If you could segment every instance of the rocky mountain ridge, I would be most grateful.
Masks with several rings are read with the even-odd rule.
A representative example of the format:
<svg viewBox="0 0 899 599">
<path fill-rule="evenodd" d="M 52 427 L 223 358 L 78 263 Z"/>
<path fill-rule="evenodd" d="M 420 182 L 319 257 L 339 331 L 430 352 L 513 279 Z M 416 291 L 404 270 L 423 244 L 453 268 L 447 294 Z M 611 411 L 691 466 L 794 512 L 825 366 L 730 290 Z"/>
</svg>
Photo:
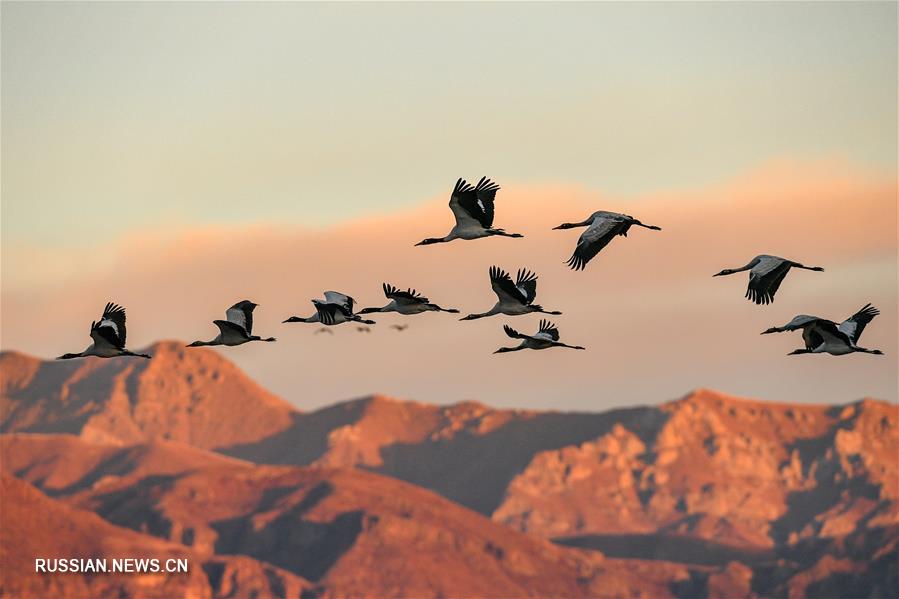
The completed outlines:
<svg viewBox="0 0 899 599">
<path fill-rule="evenodd" d="M 14 353 L 0 354 L 0 450 L 6 470 L 74 508 L 91 510 L 113 523 L 157 535 L 214 559 L 219 531 L 165 507 L 179 481 L 194 480 L 224 488 L 242 488 L 233 481 L 259 476 L 262 488 L 301 465 L 346 482 L 345 467 L 366 470 L 429 489 L 514 531 L 595 552 L 609 563 L 650 561 L 664 573 L 652 584 L 678 596 L 693 590 L 740 589 L 767 596 L 803 596 L 808 589 L 831 588 L 884 594 L 886 588 L 899 588 L 896 560 L 899 531 L 899 406 L 868 399 L 839 406 L 784 404 L 741 399 L 702 389 L 673 402 L 590 414 L 496 409 L 474 402 L 438 406 L 375 395 L 305 413 L 267 392 L 210 349 L 185 352 L 179 343 L 163 342 L 152 346 L 153 361 L 44 362 Z M 129 488 L 155 489 L 157 503 L 150 506 L 125 499 Z M 309 584 L 323 594 L 343 586 L 320 571 Z M 354 494 L 357 512 L 378 498 Z M 258 524 L 260 516 L 246 513 L 241 518 Z M 286 570 L 305 580 L 308 571 Z"/>
</svg>

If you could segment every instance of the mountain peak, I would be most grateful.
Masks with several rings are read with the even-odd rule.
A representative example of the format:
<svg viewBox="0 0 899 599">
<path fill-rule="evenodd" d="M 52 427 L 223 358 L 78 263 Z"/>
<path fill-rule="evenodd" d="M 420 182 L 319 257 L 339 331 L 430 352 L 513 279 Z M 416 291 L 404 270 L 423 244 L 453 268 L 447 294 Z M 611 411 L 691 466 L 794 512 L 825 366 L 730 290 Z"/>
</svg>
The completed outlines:
<svg viewBox="0 0 899 599">
<path fill-rule="evenodd" d="M 15 350 L 4 350 L 0 352 L 0 362 L 11 360 L 18 361 L 22 360 L 27 361 L 39 362 L 42 361 L 38 358 L 29 354 Z"/>
<path fill-rule="evenodd" d="M 186 349 L 180 341 L 160 341 L 150 346 L 151 360 L 129 358 L 103 359 L 95 358 L 61 361 L 43 361 L 10 352 L 5 353 L 0 361 L 2 416 L 0 428 L 3 432 L 64 432 L 95 440 L 125 443 L 139 443 L 155 436 L 184 442 L 208 449 L 267 437 L 290 426 L 296 410 L 288 403 L 264 389 L 243 373 L 238 367 L 215 351 L 203 348 Z"/>
<path fill-rule="evenodd" d="M 179 354 L 185 349 L 187 345 L 184 341 L 175 339 L 166 339 L 156 341 L 147 346 L 142 350 L 154 356 L 158 354 Z M 195 348 L 199 351 L 212 351 L 205 348 Z"/>
<path fill-rule="evenodd" d="M 5 396 L 8 388 L 22 387 L 28 385 L 37 373 L 42 363 L 41 359 L 16 351 L 2 351 L 0 356 L 0 393 Z"/>
</svg>

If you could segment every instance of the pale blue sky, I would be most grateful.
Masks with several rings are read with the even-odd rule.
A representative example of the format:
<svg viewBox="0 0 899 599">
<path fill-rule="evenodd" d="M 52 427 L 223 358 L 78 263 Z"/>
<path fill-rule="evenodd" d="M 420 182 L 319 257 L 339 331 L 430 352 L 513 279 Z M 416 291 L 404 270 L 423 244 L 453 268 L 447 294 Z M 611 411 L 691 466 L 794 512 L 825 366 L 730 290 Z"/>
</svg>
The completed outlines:
<svg viewBox="0 0 899 599">
<path fill-rule="evenodd" d="M 896 3 L 368 4 L 230 3 L 2 3 L 2 245 L 91 247 L 137 228 L 186 227 L 211 223 L 284 220 L 318 227 L 349 217 L 396 211 L 448 192 L 455 177 L 488 174 L 503 183 L 564 183 L 626 196 L 718 182 L 775 158 L 839 158 L 873 169 L 896 171 Z"/>
</svg>

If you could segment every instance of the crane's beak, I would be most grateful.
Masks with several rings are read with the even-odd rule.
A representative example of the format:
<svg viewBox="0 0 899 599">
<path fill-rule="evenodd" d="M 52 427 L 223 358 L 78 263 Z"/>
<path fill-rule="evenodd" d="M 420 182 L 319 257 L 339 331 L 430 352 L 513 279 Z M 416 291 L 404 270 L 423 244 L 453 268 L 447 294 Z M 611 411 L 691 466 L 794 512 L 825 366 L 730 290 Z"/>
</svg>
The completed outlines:
<svg viewBox="0 0 899 599">
<path fill-rule="evenodd" d="M 777 327 L 772 327 L 760 333 L 761 334 L 769 334 L 774 333 L 781 332 L 781 329 Z"/>
</svg>

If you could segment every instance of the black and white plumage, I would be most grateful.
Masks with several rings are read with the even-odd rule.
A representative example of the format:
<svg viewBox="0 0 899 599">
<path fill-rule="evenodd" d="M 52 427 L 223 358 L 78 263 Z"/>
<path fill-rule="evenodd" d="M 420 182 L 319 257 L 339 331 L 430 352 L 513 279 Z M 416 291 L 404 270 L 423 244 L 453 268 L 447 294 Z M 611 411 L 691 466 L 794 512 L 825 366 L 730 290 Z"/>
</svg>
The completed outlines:
<svg viewBox="0 0 899 599">
<path fill-rule="evenodd" d="M 93 341 L 87 349 L 79 353 L 68 353 L 61 355 L 56 359 L 69 359 L 92 356 L 103 358 L 109 358 L 123 356 L 130 356 L 147 358 L 151 355 L 135 353 L 126 349 L 127 332 L 126 327 L 126 313 L 124 308 L 110 301 L 105 307 L 100 320 L 91 323 L 90 336 Z"/>
<path fill-rule="evenodd" d="M 834 355 L 842 355 L 858 352 L 882 355 L 882 351 L 863 348 L 856 345 L 865 327 L 881 312 L 868 303 L 857 312 L 839 324 L 833 321 L 809 315 L 798 315 L 785 325 L 768 329 L 761 334 L 767 334 L 788 331 L 802 330 L 805 348 L 795 350 L 788 355 L 793 355 L 809 353 L 828 353 Z"/>
<path fill-rule="evenodd" d="M 580 236 L 576 247 L 571 257 L 566 263 L 572 270 L 583 270 L 588 262 L 593 258 L 617 236 L 626 236 L 629 229 L 634 225 L 654 230 L 662 230 L 657 226 L 644 224 L 633 217 L 625 214 L 605 211 L 597 211 L 583 221 L 575 223 L 564 223 L 554 228 L 554 230 L 560 230 L 584 226 L 588 227 Z"/>
<path fill-rule="evenodd" d="M 355 299 L 345 294 L 334 291 L 325 291 L 323 300 L 317 299 L 311 300 L 316 310 L 315 314 L 306 318 L 293 316 L 283 321 L 285 323 L 301 322 L 308 323 L 320 323 L 324 325 L 331 326 L 349 322 L 356 322 L 364 324 L 376 324 L 375 321 L 366 320 L 354 313 Z"/>
<path fill-rule="evenodd" d="M 504 331 L 510 338 L 522 340 L 521 344 L 515 347 L 501 347 L 493 353 L 503 353 L 529 349 L 539 350 L 546 349 L 553 347 L 561 347 L 579 350 L 584 350 L 585 348 L 581 346 L 574 346 L 568 345 L 559 341 L 559 332 L 557 327 L 552 323 L 547 320 L 541 320 L 538 332 L 533 335 L 528 335 L 520 333 L 508 325 L 504 325 Z"/>
<path fill-rule="evenodd" d="M 253 335 L 253 312 L 258 305 L 248 300 L 244 300 L 235 304 L 226 310 L 226 320 L 214 320 L 213 322 L 219 329 L 219 333 L 212 341 L 196 341 L 188 345 L 188 347 L 210 346 L 235 346 L 254 341 L 273 342 L 277 340 L 273 337 L 263 338 L 257 335 Z"/>
<path fill-rule="evenodd" d="M 517 233 L 508 233 L 503 229 L 493 227 L 494 215 L 494 205 L 496 193 L 500 189 L 499 185 L 483 176 L 474 187 L 462 178 L 458 179 L 451 195 L 449 206 L 455 216 L 455 225 L 446 237 L 438 238 L 426 238 L 415 245 L 426 245 L 452 241 L 456 239 L 470 240 L 493 236 L 502 236 L 519 238 L 524 236 Z"/>
<path fill-rule="evenodd" d="M 723 270 L 712 276 L 723 276 L 750 270 L 749 281 L 745 297 L 759 305 L 773 303 L 776 292 L 791 268 L 797 268 L 820 272 L 824 271 L 824 267 L 811 267 L 779 257 L 770 255 L 759 255 L 743 267 Z"/>
<path fill-rule="evenodd" d="M 497 303 L 489 311 L 482 313 L 470 314 L 460 320 L 471 320 L 499 314 L 503 314 L 512 316 L 533 313 L 541 313 L 555 315 L 561 315 L 560 311 L 546 311 L 538 304 L 533 303 L 536 297 L 537 275 L 526 269 L 519 269 L 514 283 L 508 273 L 496 266 L 492 266 L 489 271 L 491 286 L 498 299 Z"/>
<path fill-rule="evenodd" d="M 385 295 L 390 301 L 385 306 L 378 308 L 366 308 L 360 311 L 359 314 L 364 314 L 378 312 L 397 312 L 404 315 L 412 315 L 430 311 L 437 311 L 451 313 L 459 313 L 459 310 L 454 308 L 445 309 L 436 304 L 430 302 L 429 298 L 420 294 L 415 290 L 410 288 L 404 291 L 394 286 L 383 282 L 382 287 Z"/>
</svg>

